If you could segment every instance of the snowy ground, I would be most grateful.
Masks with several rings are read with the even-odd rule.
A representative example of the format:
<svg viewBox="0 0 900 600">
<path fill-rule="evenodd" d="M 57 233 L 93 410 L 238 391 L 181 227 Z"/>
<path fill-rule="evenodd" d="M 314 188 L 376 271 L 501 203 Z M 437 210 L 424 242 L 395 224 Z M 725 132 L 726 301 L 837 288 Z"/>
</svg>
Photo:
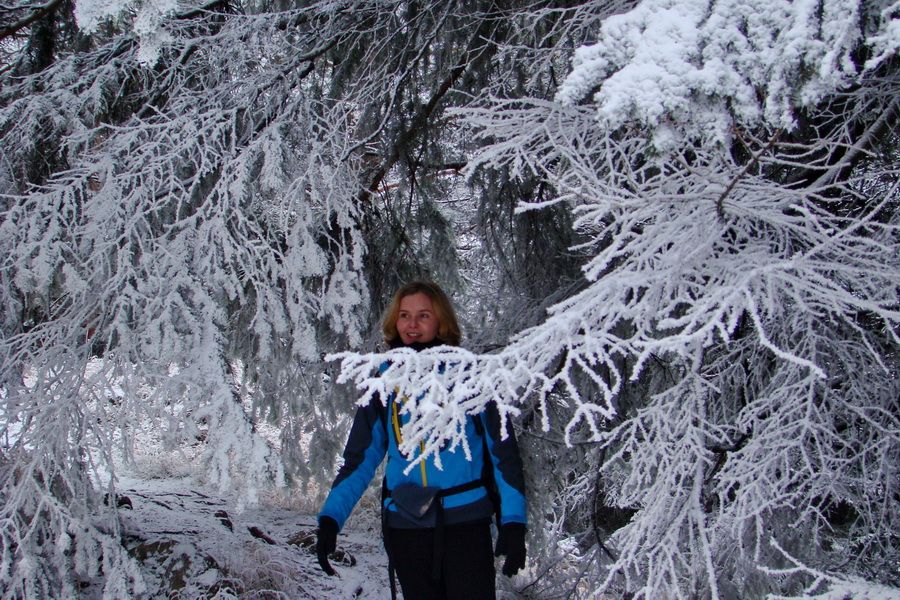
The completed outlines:
<svg viewBox="0 0 900 600">
<path fill-rule="evenodd" d="M 282 489 L 263 492 L 256 507 L 238 511 L 239 488 L 230 498 L 204 485 L 204 474 L 197 460 L 203 448 L 201 443 L 164 451 L 157 426 L 149 421 L 130 424 L 135 441 L 127 462 L 121 454 L 115 458 L 119 512 L 123 528 L 122 535 L 129 553 L 140 561 L 149 599 L 190 600 L 258 600 L 342 599 L 381 600 L 390 598 L 386 561 L 381 542 L 379 513 L 374 492 L 365 495 L 338 539 L 338 553 L 344 559 L 331 561 L 338 575 L 330 578 L 320 570 L 314 551 L 316 516 L 320 501 L 315 490 Z M 278 451 L 279 430 L 260 422 L 256 430 Z M 92 590 L 85 590 L 85 597 L 93 597 Z"/>
<path fill-rule="evenodd" d="M 237 513 L 227 501 L 204 489 L 192 478 L 141 479 L 124 477 L 120 482 L 120 512 L 129 551 L 143 562 L 143 571 L 152 597 L 181 599 L 276 598 L 389 599 L 386 565 L 374 517 L 349 522 L 347 529 L 339 538 L 339 550 L 346 557 L 343 563 L 332 560 L 339 576 L 329 577 L 319 570 L 313 550 L 315 521 L 314 511 L 283 508 L 285 497 L 264 499 L 259 508 Z"/>
</svg>

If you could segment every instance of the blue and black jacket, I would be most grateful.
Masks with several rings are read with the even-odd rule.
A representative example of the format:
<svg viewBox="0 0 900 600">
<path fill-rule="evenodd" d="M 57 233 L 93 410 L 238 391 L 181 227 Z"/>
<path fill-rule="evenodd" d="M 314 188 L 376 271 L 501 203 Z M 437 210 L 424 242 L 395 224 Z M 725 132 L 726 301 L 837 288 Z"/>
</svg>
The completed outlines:
<svg viewBox="0 0 900 600">
<path fill-rule="evenodd" d="M 406 457 L 399 451 L 397 442 L 408 416 L 401 413 L 403 399 L 392 393 L 386 404 L 375 399 L 357 410 L 343 455 L 344 463 L 338 473 L 319 516 L 331 517 L 342 529 L 353 508 L 367 488 L 386 454 L 388 459 L 385 472 L 385 485 L 387 492 L 384 502 L 386 525 L 397 528 L 428 527 L 428 523 L 407 519 L 390 497 L 390 491 L 405 483 L 444 490 L 469 484 L 482 478 L 485 461 L 489 459 L 500 502 L 500 523 L 526 523 L 526 507 L 522 464 L 512 427 L 508 428 L 508 438 L 501 440 L 500 414 L 492 402 L 479 415 L 468 415 L 465 429 L 472 458 L 468 461 L 462 448 L 440 450 L 441 470 L 437 469 L 431 457 L 404 473 L 417 456 Z M 495 508 L 484 484 L 465 491 L 442 497 L 443 523 L 447 525 L 491 520 Z"/>
</svg>

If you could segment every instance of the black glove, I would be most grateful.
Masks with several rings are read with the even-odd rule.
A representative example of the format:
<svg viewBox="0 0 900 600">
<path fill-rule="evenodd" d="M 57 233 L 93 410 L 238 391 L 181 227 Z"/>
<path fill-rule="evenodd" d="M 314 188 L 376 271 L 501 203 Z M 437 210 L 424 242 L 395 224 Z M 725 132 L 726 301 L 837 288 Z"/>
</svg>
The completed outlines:
<svg viewBox="0 0 900 600">
<path fill-rule="evenodd" d="M 527 529 L 523 523 L 512 522 L 500 526 L 495 552 L 494 556 L 506 555 L 506 559 L 502 569 L 503 576 L 511 577 L 524 567 L 526 558 L 525 536 Z"/>
<path fill-rule="evenodd" d="M 331 576 L 336 574 L 329 562 L 327 556 L 336 551 L 336 541 L 339 528 L 337 523 L 333 518 L 326 516 L 322 516 L 319 520 L 319 526 L 317 532 L 316 551 L 319 564 L 324 572 Z"/>
</svg>

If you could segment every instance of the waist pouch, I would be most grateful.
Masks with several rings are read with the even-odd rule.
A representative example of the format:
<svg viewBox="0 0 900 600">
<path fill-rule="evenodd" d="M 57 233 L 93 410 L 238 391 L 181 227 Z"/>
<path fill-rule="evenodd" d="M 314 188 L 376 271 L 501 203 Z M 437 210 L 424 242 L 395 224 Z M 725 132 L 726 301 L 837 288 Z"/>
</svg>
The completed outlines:
<svg viewBox="0 0 900 600">
<path fill-rule="evenodd" d="M 401 515 L 421 527 L 435 527 L 437 522 L 437 507 L 439 503 L 438 498 L 441 488 L 430 486 L 423 487 L 411 482 L 398 485 L 390 491 L 390 496 Z"/>
<path fill-rule="evenodd" d="M 400 514 L 424 527 L 433 527 L 435 531 L 434 540 L 435 541 L 432 578 L 436 581 L 440 580 L 443 549 L 443 498 L 475 489 L 484 486 L 483 480 L 479 479 L 445 489 L 429 486 L 423 487 L 411 482 L 400 484 L 389 490 L 384 479 L 382 491 L 384 499 L 390 498 L 397 507 Z M 386 510 L 382 504 L 382 526 L 385 544 L 388 549 L 389 571 L 393 570 L 388 532 L 386 525 Z M 394 588 L 392 582 L 392 598 L 394 595 Z"/>
</svg>

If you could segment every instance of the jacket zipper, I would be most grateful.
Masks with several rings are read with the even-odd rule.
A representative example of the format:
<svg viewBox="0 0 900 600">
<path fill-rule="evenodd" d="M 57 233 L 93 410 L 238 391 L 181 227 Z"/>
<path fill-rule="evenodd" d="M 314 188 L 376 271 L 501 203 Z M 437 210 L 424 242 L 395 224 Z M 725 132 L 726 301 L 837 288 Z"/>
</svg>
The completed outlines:
<svg viewBox="0 0 900 600">
<path fill-rule="evenodd" d="M 402 443 L 402 437 L 400 429 L 400 422 L 396 400 L 391 402 L 391 413 L 396 442 L 398 446 Z M 427 488 L 426 460 L 422 460 L 420 463 L 422 486 Z M 425 448 L 423 440 L 420 444 L 420 457 L 424 452 Z M 399 388 L 395 388 L 395 399 L 399 392 Z M 403 403 L 408 399 L 402 398 Z"/>
</svg>

